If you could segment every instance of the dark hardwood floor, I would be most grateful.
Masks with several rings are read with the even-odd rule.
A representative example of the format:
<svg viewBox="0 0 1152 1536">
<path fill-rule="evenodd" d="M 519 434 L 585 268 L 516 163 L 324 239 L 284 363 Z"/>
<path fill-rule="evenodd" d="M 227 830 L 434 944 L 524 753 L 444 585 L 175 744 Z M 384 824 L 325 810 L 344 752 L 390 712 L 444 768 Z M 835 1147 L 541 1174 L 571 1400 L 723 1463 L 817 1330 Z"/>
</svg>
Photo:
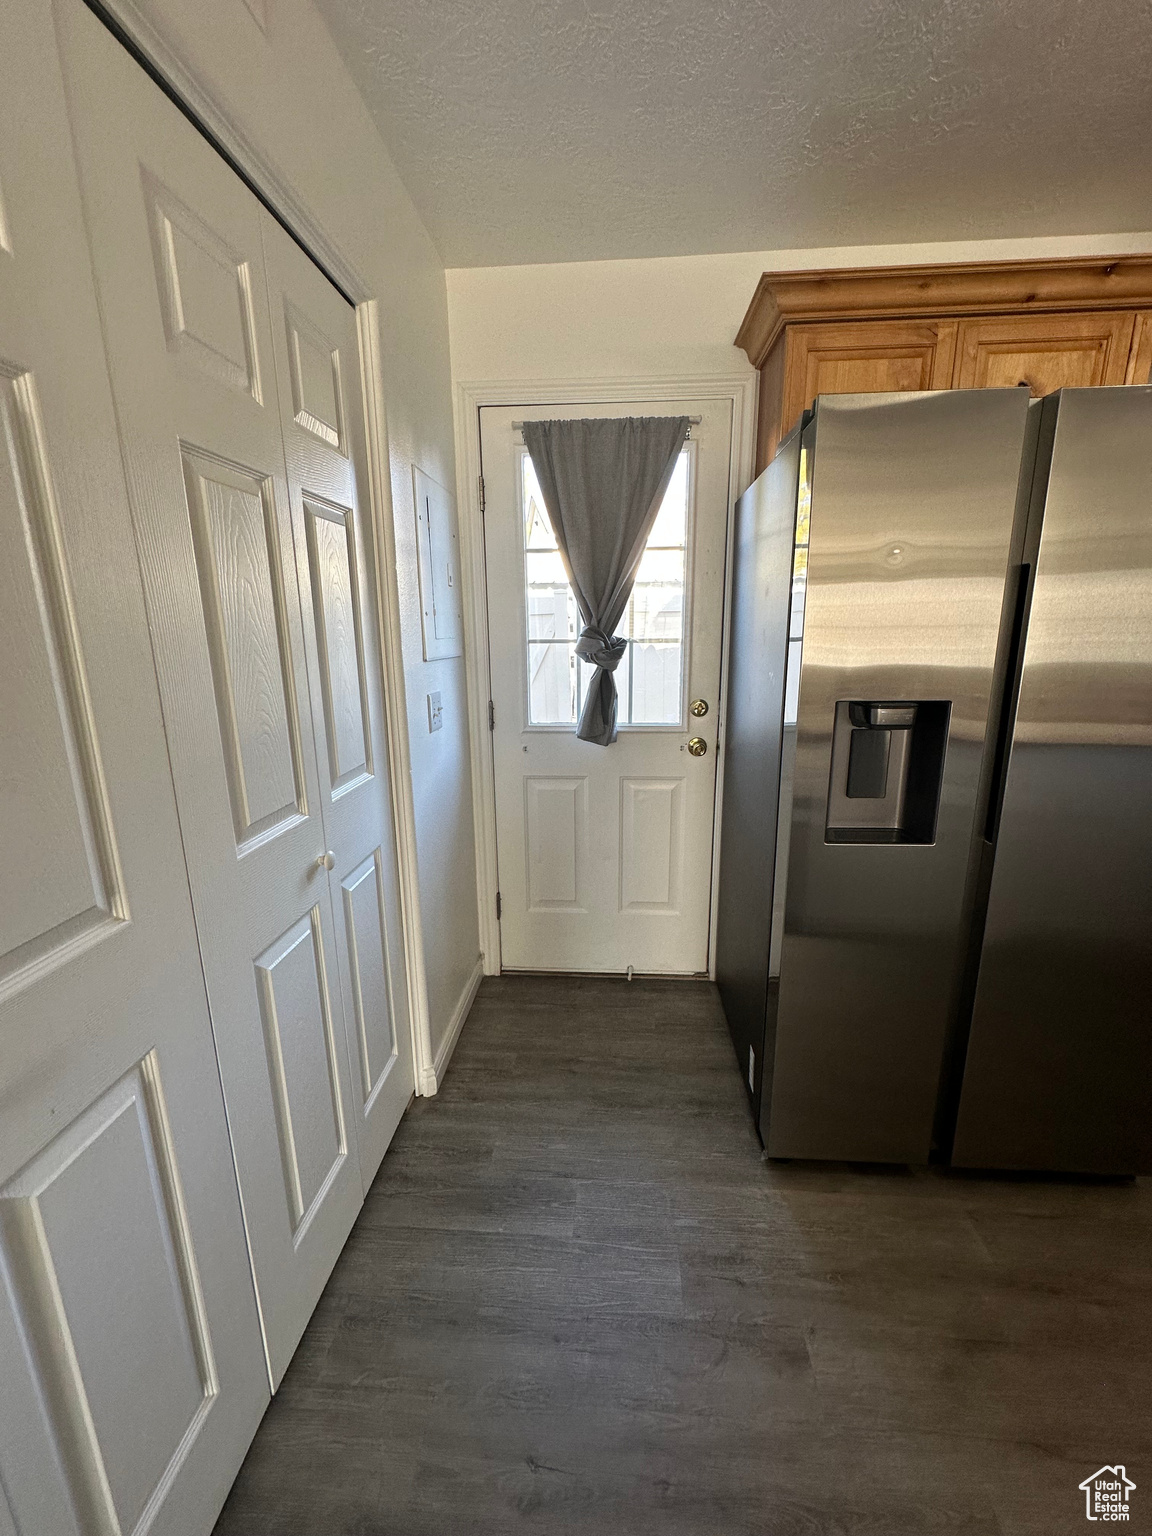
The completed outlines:
<svg viewBox="0 0 1152 1536">
<path fill-rule="evenodd" d="M 1105 1463 L 1123 1463 L 1135 1485 L 1128 1531 L 1152 1531 L 1152 1190 L 1147 1183 L 974 1178 L 931 1171 L 763 1162 L 714 989 L 702 983 L 509 977 L 484 981 L 440 1095 L 411 1107 L 218 1523 L 216 1536 L 493 1536 L 567 1532 L 596 1536 L 1050 1536 L 1088 1530 L 1079 1482 Z"/>
</svg>

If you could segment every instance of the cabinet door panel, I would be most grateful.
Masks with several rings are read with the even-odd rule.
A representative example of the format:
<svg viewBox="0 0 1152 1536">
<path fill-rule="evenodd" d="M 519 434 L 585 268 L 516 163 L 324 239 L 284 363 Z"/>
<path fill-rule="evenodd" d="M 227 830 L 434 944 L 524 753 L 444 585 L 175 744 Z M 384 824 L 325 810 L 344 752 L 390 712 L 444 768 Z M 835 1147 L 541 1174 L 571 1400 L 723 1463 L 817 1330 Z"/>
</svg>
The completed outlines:
<svg viewBox="0 0 1152 1536">
<path fill-rule="evenodd" d="M 820 393 L 870 393 L 948 388 L 953 374 L 957 321 L 870 321 L 802 326 L 789 330 L 782 431 L 787 432 Z"/>
<path fill-rule="evenodd" d="M 1133 337 L 1125 380 L 1126 384 L 1146 384 L 1152 382 L 1152 312 L 1145 312 L 1135 315 Z"/>
<path fill-rule="evenodd" d="M 1132 338 L 1134 315 L 1130 312 L 1104 312 L 977 318 L 961 321 L 954 388 L 999 388 L 1027 385 L 1035 397 L 1063 388 L 1124 384 Z"/>
</svg>

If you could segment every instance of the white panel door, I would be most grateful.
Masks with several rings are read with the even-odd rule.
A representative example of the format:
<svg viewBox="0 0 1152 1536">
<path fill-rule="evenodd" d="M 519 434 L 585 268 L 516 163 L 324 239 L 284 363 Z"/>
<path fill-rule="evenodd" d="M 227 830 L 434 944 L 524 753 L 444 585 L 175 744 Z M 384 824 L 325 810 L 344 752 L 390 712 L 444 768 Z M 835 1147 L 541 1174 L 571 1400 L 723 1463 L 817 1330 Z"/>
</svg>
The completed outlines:
<svg viewBox="0 0 1152 1536">
<path fill-rule="evenodd" d="M 261 212 L 277 380 L 309 671 L 313 729 L 326 842 L 335 860 L 330 874 L 340 986 L 352 1045 L 352 1086 L 364 1189 L 370 1183 L 413 1092 L 414 1080 L 393 819 L 387 769 L 383 687 L 373 575 L 375 567 L 371 529 L 356 484 L 368 485 L 355 312 L 276 222 Z"/>
<path fill-rule="evenodd" d="M 707 970 L 716 771 L 715 752 L 731 441 L 730 403 L 638 401 L 622 405 L 484 407 L 481 420 L 501 925 L 501 963 L 507 969 L 695 974 Z M 592 670 L 573 654 L 580 623 L 530 461 L 514 420 L 672 414 L 699 415 L 651 534 L 628 611 L 618 629 L 630 642 L 617 674 L 619 739 L 607 749 L 575 738 L 575 725 Z M 705 747 L 700 757 L 687 750 L 693 737 Z"/>
<path fill-rule="evenodd" d="M 261 234 L 261 208 L 253 196 L 79 0 L 59 0 L 58 15 L 69 100 L 144 577 L 196 921 L 272 1380 L 278 1384 L 362 1202 L 358 1107 L 343 1003 L 337 924 L 326 865 L 325 784 L 318 770 Z M 357 748 L 341 696 L 341 747 L 349 773 Z M 307 388 L 322 391 L 322 381 L 309 371 Z"/>
<path fill-rule="evenodd" d="M 49 5 L 8 6 L 0 55 L 0 889 L 0 1531 L 57 1536 L 200 1536 L 211 1527 L 268 1400 L 268 1385 L 184 863 Z"/>
</svg>

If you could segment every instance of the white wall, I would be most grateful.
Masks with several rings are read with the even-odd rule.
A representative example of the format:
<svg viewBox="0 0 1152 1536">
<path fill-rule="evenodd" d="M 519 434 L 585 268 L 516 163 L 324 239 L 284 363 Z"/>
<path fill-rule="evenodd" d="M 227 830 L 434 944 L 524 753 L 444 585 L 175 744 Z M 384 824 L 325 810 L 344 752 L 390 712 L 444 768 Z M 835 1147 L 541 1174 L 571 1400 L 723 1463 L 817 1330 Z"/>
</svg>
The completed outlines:
<svg viewBox="0 0 1152 1536">
<path fill-rule="evenodd" d="M 732 341 L 762 272 L 772 270 L 1126 253 L 1152 250 L 1152 233 L 755 252 L 707 256 L 447 270 L 453 378 L 458 382 L 590 379 L 739 373 L 750 366 Z"/>
<path fill-rule="evenodd" d="M 479 951 L 464 664 L 461 659 L 424 663 L 422 652 L 412 473 L 413 462 L 452 491 L 455 469 L 445 285 L 442 263 L 318 14 L 305 0 L 135 0 L 136 8 L 174 51 L 204 92 L 293 192 L 366 286 L 379 305 L 401 620 L 428 1002 L 434 1049 L 440 1044 L 474 970 Z M 444 729 L 429 734 L 425 694 L 434 689 L 443 694 Z"/>
</svg>

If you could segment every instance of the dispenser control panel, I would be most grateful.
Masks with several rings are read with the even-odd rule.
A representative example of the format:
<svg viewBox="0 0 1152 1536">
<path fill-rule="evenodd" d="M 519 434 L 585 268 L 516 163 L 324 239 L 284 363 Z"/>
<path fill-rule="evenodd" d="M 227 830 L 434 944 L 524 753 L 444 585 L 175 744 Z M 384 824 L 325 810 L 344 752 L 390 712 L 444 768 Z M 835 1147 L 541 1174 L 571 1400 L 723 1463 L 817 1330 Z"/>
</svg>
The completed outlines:
<svg viewBox="0 0 1152 1536">
<path fill-rule="evenodd" d="M 831 764 L 825 842 L 933 843 L 944 767 L 950 701 L 845 700 L 837 702 L 832 735 Z"/>
</svg>

